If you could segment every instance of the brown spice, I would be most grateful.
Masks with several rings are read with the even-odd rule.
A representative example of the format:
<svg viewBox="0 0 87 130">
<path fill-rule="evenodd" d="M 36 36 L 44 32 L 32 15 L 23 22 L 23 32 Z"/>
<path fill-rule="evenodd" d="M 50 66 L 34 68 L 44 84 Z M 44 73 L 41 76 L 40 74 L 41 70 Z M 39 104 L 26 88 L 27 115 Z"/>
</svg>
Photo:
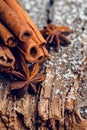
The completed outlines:
<svg viewBox="0 0 87 130">
<path fill-rule="evenodd" d="M 29 39 L 26 43 L 22 44 L 24 43 L 20 43 L 18 46 L 19 51 L 23 54 L 27 62 L 32 62 L 39 61 L 39 62 L 43 61 L 45 56 L 44 57 L 44 53 L 42 49 L 43 48 L 41 48 L 35 43 L 36 42 L 31 39 Z"/>
<path fill-rule="evenodd" d="M 0 37 L 4 42 L 4 44 L 10 47 L 15 47 L 17 44 L 18 43 L 16 39 L 12 33 L 0 22 Z"/>
<path fill-rule="evenodd" d="M 46 28 L 45 26 L 43 30 L 41 30 L 41 32 L 43 36 L 46 40 L 47 41 L 47 45 L 50 46 L 50 45 L 54 47 L 55 51 L 56 49 L 57 51 L 60 46 L 60 44 L 65 46 L 66 45 L 70 44 L 70 40 L 65 36 L 64 35 L 72 33 L 72 29 L 71 31 L 68 27 L 64 26 L 59 26 L 59 27 L 52 24 L 49 24 Z"/>
<path fill-rule="evenodd" d="M 7 73 L 12 70 L 14 70 L 14 67 L 15 59 L 13 55 L 8 47 L 4 46 L 1 44 L 0 45 L 0 72 L 7 72 Z"/>
<path fill-rule="evenodd" d="M 40 32 L 37 27 L 32 20 L 23 9 L 20 5 L 17 0 L 14 0 L 12 4 L 12 0 L 3 0 L 8 4 L 9 8 L 10 6 L 13 11 L 14 9 L 14 12 L 18 15 L 21 20 L 26 22 L 29 26 L 30 29 L 31 27 L 31 31 L 33 35 L 32 38 L 38 45 L 44 45 L 46 42 L 44 38 L 42 36 Z"/>
<path fill-rule="evenodd" d="M 24 42 L 28 40 L 28 38 L 29 40 L 32 35 L 31 30 L 27 23 L 26 24 L 22 21 L 21 20 L 18 16 L 6 3 L 6 2 L 3 1 L 5 0 L 0 0 L 0 20 L 14 33 L 19 39 L 20 40 Z"/>
<path fill-rule="evenodd" d="M 14 82 L 11 82 L 10 86 L 11 92 L 13 90 L 17 90 L 24 91 L 21 93 L 25 94 L 25 93 L 29 88 L 30 87 L 35 94 L 37 92 L 36 85 L 37 87 L 37 83 L 39 83 L 43 81 L 44 79 L 44 75 L 40 74 L 39 72 L 38 74 L 39 69 L 39 65 L 37 61 L 37 64 L 36 62 L 33 68 L 32 72 L 30 71 L 26 64 L 24 57 L 21 55 L 20 56 L 20 61 L 23 71 L 24 72 L 12 71 L 12 74 L 19 78 L 20 79 Z"/>
</svg>

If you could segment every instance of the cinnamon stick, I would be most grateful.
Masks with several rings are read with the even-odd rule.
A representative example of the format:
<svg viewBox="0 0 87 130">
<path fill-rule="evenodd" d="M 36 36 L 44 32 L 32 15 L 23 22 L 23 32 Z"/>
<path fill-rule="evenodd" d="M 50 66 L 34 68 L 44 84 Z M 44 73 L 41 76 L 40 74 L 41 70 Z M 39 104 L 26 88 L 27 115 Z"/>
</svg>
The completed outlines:
<svg viewBox="0 0 87 130">
<path fill-rule="evenodd" d="M 43 60 L 44 58 L 44 54 L 41 48 L 31 39 L 30 39 L 24 44 L 20 43 L 18 47 L 19 51 L 23 54 L 26 60 L 26 61 L 31 62 L 36 62 L 38 59 L 39 62 Z"/>
<path fill-rule="evenodd" d="M 24 42 L 26 42 L 29 38 L 30 40 L 30 38 L 32 35 L 31 30 L 27 23 L 26 24 L 22 21 L 21 20 L 15 12 L 8 6 L 4 0 L 0 0 L 0 18 L 3 23 L 16 35 L 19 39 L 20 40 Z M 12 0 L 11 2 L 13 2 Z M 18 11 L 18 8 L 17 9 Z"/>
<path fill-rule="evenodd" d="M 14 68 L 15 59 L 9 48 L 5 46 L 1 45 L 0 46 L 0 72 L 4 72 L 3 71 L 7 72 L 15 69 Z M 0 42 L 0 44 L 1 44 L 1 43 Z"/>
<path fill-rule="evenodd" d="M 14 1 L 10 0 L 4 0 L 8 5 L 9 6 L 16 12 L 21 19 L 26 21 L 31 29 L 33 35 L 32 38 L 38 45 L 42 45 L 46 43 L 45 39 L 43 37 L 39 31 L 37 27 L 32 20 L 23 9 L 20 5 L 17 0 L 12 0 Z"/>
<path fill-rule="evenodd" d="M 43 51 L 45 56 L 48 57 L 48 52 L 45 46 L 46 45 L 42 46 Z"/>
<path fill-rule="evenodd" d="M 17 45 L 17 41 L 11 32 L 0 22 L 0 37 L 4 42 L 4 44 L 10 47 L 15 47 Z"/>
<path fill-rule="evenodd" d="M 40 62 L 43 62 L 45 58 L 45 56 L 42 48 L 40 47 L 39 46 L 38 55 L 38 59 L 36 59 Z"/>
</svg>

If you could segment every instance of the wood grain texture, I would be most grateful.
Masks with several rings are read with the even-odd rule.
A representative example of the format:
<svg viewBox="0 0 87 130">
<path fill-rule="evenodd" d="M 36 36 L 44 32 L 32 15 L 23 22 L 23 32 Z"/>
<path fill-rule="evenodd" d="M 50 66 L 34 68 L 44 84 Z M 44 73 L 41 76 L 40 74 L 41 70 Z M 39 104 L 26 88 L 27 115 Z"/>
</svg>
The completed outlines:
<svg viewBox="0 0 87 130">
<path fill-rule="evenodd" d="M 17 99 L 16 97 L 9 93 L 9 84 L 12 78 L 7 75 L 0 74 L 0 129 L 3 130 L 39 130 L 87 130 L 87 74 L 87 40 L 86 35 L 87 31 L 86 12 L 86 0 L 81 1 L 81 0 L 77 1 L 77 2 L 73 0 L 54 0 L 56 1 L 49 0 L 48 2 L 45 0 L 35 0 L 37 1 L 31 0 L 20 0 L 21 3 L 25 9 L 29 14 L 33 20 L 37 25 L 40 29 L 47 24 L 47 22 L 53 21 L 51 22 L 57 25 L 66 25 L 73 29 L 74 33 L 69 35 L 69 39 L 70 38 L 72 42 L 69 46 L 65 47 L 61 46 L 60 50 L 57 52 L 55 52 L 51 49 L 48 60 L 44 63 L 44 67 L 46 67 L 46 78 L 42 85 L 41 92 L 40 90 L 39 96 L 35 96 L 27 93 L 23 98 Z"/>
</svg>

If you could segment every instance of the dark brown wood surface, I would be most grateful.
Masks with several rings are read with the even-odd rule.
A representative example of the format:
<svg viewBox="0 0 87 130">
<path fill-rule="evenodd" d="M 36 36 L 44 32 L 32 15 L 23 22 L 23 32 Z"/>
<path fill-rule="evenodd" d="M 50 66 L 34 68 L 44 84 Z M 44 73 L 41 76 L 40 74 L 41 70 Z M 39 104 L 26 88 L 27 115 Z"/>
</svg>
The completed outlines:
<svg viewBox="0 0 87 130">
<path fill-rule="evenodd" d="M 0 74 L 0 130 L 56 130 L 87 130 L 87 1 L 85 0 L 77 0 L 79 1 L 71 0 L 20 0 L 20 2 L 25 9 L 29 14 L 40 30 L 49 23 L 51 22 L 57 25 L 66 25 L 72 29 L 73 33 L 69 35 L 69 39 L 71 39 L 71 43 L 68 47 L 61 46 L 58 52 L 54 52 L 52 48 L 49 53 L 49 57 L 44 64 L 44 67 L 46 67 L 46 78 L 42 85 L 41 92 L 40 90 L 39 96 L 32 95 L 27 93 L 23 98 L 17 99 L 14 95 L 14 97 L 10 94 L 9 89 L 9 84 L 12 78 L 7 75 Z"/>
</svg>

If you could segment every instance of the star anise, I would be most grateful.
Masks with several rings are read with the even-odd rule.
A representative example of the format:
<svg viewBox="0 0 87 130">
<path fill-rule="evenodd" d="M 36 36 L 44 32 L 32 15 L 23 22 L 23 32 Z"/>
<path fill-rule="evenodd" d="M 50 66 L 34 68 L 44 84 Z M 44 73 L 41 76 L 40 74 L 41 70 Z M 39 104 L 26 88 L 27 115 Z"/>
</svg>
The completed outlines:
<svg viewBox="0 0 87 130">
<path fill-rule="evenodd" d="M 53 46 L 55 50 L 59 50 L 58 49 L 60 46 L 60 44 L 65 46 L 69 44 L 70 44 L 70 40 L 65 36 L 67 35 L 71 33 L 72 33 L 72 29 L 71 31 L 68 27 L 64 26 L 56 26 L 52 24 L 49 24 L 46 28 L 45 26 L 43 30 L 41 30 L 41 32 L 42 34 L 45 39 L 46 39 L 48 47 L 49 46 Z"/>
<path fill-rule="evenodd" d="M 34 93 L 36 94 L 37 90 L 37 84 L 43 81 L 45 77 L 44 76 L 44 75 L 39 73 L 39 66 L 38 62 L 36 63 L 35 64 L 32 70 L 32 71 L 29 69 L 26 63 L 24 58 L 22 57 L 24 56 L 21 56 L 20 61 L 21 61 L 21 65 L 23 70 L 23 72 L 17 71 L 12 71 L 11 73 L 17 77 L 17 80 L 16 81 L 12 81 L 10 84 L 10 87 L 11 91 L 14 90 L 18 90 L 22 93 L 22 97 L 29 88 L 30 91 L 30 88 L 33 92 Z"/>
</svg>

